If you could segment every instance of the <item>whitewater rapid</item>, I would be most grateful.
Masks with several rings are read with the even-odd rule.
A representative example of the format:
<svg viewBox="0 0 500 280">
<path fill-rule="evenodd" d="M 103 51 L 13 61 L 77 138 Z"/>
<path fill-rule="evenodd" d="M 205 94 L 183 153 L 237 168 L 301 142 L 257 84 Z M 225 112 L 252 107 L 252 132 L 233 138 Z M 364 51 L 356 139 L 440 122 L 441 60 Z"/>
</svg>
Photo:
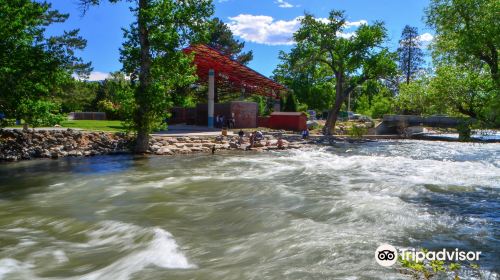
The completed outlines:
<svg viewBox="0 0 500 280">
<path fill-rule="evenodd" d="M 0 166 L 0 279 L 301 279 L 322 278 L 374 279 L 401 278 L 397 271 L 379 266 L 374 259 L 374 251 L 380 243 L 388 243 L 396 246 L 437 249 L 454 247 L 483 252 L 481 262 L 484 272 L 497 278 L 500 267 L 500 145 L 413 141 L 386 142 L 359 144 L 338 144 L 326 147 L 312 147 L 300 150 L 259 153 L 231 153 L 177 157 L 135 158 L 131 156 L 117 156 L 25 162 Z"/>
</svg>

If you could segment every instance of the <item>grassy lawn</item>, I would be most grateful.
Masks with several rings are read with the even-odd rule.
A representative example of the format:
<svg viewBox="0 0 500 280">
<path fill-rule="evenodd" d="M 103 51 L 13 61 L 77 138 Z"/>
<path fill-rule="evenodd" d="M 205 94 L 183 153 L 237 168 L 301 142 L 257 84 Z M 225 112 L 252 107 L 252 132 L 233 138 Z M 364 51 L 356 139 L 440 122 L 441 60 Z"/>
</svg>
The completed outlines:
<svg viewBox="0 0 500 280">
<path fill-rule="evenodd" d="M 107 121 L 91 120 L 70 120 L 62 122 L 61 126 L 67 128 L 77 128 L 86 130 L 99 131 L 103 131 L 120 132 L 125 131 L 125 127 L 123 126 L 121 121 L 113 121 L 105 120 Z"/>
<path fill-rule="evenodd" d="M 74 128 L 92 131 L 96 131 L 119 132 L 125 132 L 125 127 L 123 126 L 121 121 L 111 121 L 105 120 L 107 121 L 89 120 L 69 120 L 61 123 L 61 128 Z M 22 125 L 9 126 L 9 127 L 22 128 Z M 42 128 L 44 127 L 39 127 Z"/>
</svg>

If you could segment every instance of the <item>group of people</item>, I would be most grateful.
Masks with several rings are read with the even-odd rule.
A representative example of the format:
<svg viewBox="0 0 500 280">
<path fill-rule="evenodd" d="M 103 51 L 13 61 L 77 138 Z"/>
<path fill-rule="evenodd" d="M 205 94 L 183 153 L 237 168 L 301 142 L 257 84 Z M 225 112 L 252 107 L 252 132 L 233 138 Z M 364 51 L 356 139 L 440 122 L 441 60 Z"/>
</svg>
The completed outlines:
<svg viewBox="0 0 500 280">
<path fill-rule="evenodd" d="M 215 118 L 215 127 L 220 128 L 226 127 L 227 128 L 231 129 L 235 127 L 235 120 L 233 116 L 229 118 L 227 118 L 223 115 L 217 115 Z"/>
<path fill-rule="evenodd" d="M 253 131 L 249 136 L 249 146 L 246 148 L 249 149 L 253 148 L 256 142 L 259 142 L 265 139 L 263 133 L 260 131 Z M 244 143 L 244 139 L 245 133 L 244 131 L 240 129 L 238 133 L 239 139 L 239 143 L 240 145 Z M 277 141 L 277 146 L 279 149 L 283 149 L 284 145 L 282 137 L 280 136 Z M 271 145 L 269 141 L 267 141 L 265 145 L 269 146 Z"/>
</svg>

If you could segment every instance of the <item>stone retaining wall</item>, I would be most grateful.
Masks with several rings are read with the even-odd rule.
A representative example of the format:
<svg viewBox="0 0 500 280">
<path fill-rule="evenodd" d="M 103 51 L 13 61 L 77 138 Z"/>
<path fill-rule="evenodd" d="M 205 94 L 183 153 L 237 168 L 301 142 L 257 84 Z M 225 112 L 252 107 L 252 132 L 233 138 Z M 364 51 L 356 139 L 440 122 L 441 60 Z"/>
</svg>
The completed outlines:
<svg viewBox="0 0 500 280">
<path fill-rule="evenodd" d="M 47 130 L 25 131 L 17 129 L 0 129 L 0 161 L 8 161 L 27 160 L 37 158 L 58 158 L 68 156 L 87 156 L 117 153 L 128 153 L 133 144 L 132 138 L 123 133 L 87 132 L 69 129 L 65 130 Z M 261 151 L 277 149 L 277 138 L 271 135 L 266 135 L 264 140 L 255 143 L 254 147 L 250 148 L 248 138 L 244 137 L 242 142 L 237 136 L 178 137 L 159 136 L 151 137 L 149 153 L 159 155 L 169 155 L 199 153 L 212 153 L 213 148 L 216 152 L 222 150 L 248 150 Z M 283 139 L 283 148 L 298 148 L 302 145 L 300 138 L 293 137 Z"/>
</svg>

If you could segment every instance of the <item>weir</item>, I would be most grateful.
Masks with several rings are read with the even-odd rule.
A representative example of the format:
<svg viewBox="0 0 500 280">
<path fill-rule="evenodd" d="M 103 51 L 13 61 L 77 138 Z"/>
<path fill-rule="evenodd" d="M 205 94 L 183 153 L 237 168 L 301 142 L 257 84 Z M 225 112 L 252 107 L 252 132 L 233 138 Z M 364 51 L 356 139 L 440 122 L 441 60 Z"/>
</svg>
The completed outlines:
<svg viewBox="0 0 500 280">
<path fill-rule="evenodd" d="M 384 115 L 382 123 L 377 127 L 377 134 L 398 134 L 402 130 L 412 126 L 438 127 L 441 128 L 456 128 L 466 122 L 470 122 L 474 120 L 470 118 L 463 118 L 443 116 L 431 116 L 427 117 L 412 115 Z"/>
</svg>

